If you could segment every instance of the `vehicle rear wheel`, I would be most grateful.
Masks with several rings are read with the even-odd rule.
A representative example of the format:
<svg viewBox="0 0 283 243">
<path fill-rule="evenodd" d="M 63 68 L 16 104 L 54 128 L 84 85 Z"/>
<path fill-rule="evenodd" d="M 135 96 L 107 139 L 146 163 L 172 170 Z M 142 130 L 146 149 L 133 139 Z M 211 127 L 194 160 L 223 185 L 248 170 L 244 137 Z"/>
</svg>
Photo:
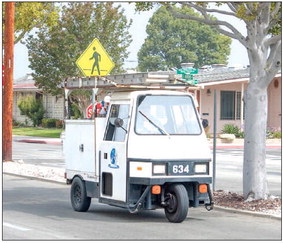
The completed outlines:
<svg viewBox="0 0 283 243">
<path fill-rule="evenodd" d="M 173 184 L 168 187 L 168 188 L 165 193 L 165 201 L 166 205 L 165 210 L 165 214 L 167 218 L 170 222 L 179 223 L 183 221 L 184 221 L 187 216 L 189 204 L 189 200 L 187 191 L 183 184 Z"/>
<path fill-rule="evenodd" d="M 81 178 L 77 177 L 76 176 L 72 182 L 71 191 L 71 202 L 72 206 L 75 211 L 84 212 L 86 212 L 89 208 L 91 202 L 91 198 L 89 197 L 87 197 L 86 189 L 84 181 Z"/>
</svg>

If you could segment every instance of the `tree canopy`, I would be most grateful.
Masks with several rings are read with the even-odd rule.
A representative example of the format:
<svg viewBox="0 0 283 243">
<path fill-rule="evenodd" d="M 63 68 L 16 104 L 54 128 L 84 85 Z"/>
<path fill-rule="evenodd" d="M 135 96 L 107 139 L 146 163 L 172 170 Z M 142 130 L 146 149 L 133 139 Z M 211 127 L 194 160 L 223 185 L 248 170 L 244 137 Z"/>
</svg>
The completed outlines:
<svg viewBox="0 0 283 243">
<path fill-rule="evenodd" d="M 207 25 L 193 21 L 189 21 L 175 18 L 163 5 L 154 13 L 147 26 L 146 31 L 148 35 L 138 54 L 139 68 L 142 71 L 163 70 L 174 67 L 180 68 L 180 64 L 183 62 L 188 62 L 195 63 L 195 67 L 200 67 L 207 64 L 213 64 L 217 63 L 226 64 L 230 51 L 231 39 L 218 33 L 216 29 Z M 189 14 L 198 16 L 194 11 L 186 7 L 179 9 L 174 7 L 185 14 Z"/>
<path fill-rule="evenodd" d="M 103 3 L 85 2 L 74 2 L 63 5 L 60 18 L 56 26 L 49 27 L 45 26 L 41 27 L 35 36 L 30 36 L 27 40 L 27 45 L 29 54 L 30 68 L 34 71 L 33 76 L 36 82 L 36 85 L 44 90 L 55 94 L 59 92 L 57 86 L 64 78 L 74 76 L 80 76 L 82 75 L 75 63 L 78 58 L 88 46 L 94 38 L 98 38 L 109 54 L 115 64 L 115 68 L 111 71 L 117 73 L 122 72 L 122 66 L 124 61 L 128 55 L 127 48 L 132 40 L 128 30 L 131 24 L 124 15 L 124 11 L 120 6 L 114 7 L 112 2 Z"/>
<path fill-rule="evenodd" d="M 15 44 L 22 40 L 30 31 L 36 28 L 39 28 L 45 25 L 50 27 L 57 24 L 59 16 L 59 8 L 55 6 L 55 4 L 51 2 L 15 2 L 15 26 L 14 24 L 15 31 Z M 5 8 L 3 6 L 2 11 L 2 27 L 4 30 L 4 21 L 5 23 L 4 16 L 4 12 Z"/>
</svg>

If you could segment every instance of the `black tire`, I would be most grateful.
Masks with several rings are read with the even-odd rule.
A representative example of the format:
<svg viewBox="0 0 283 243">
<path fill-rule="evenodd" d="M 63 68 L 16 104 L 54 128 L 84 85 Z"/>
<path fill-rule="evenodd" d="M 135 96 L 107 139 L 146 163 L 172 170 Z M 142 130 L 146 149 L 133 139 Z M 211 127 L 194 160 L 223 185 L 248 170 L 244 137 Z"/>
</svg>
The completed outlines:
<svg viewBox="0 0 283 243">
<path fill-rule="evenodd" d="M 165 201 L 167 205 L 165 208 L 165 214 L 167 218 L 170 222 L 176 223 L 180 223 L 186 219 L 188 213 L 189 201 L 188 194 L 186 188 L 181 184 L 173 184 L 168 187 L 168 188 L 165 193 L 166 196 Z"/>
<path fill-rule="evenodd" d="M 86 189 L 84 181 L 81 178 L 77 177 L 76 176 L 72 182 L 71 191 L 71 203 L 74 210 L 80 212 L 85 212 L 89 209 L 91 201 L 91 197 L 87 197 Z"/>
</svg>

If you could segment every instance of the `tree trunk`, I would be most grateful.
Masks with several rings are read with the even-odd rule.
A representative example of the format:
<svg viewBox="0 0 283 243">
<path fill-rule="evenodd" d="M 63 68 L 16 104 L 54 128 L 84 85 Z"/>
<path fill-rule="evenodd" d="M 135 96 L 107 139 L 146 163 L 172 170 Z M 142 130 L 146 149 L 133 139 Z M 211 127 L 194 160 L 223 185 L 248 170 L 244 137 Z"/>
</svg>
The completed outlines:
<svg viewBox="0 0 283 243">
<path fill-rule="evenodd" d="M 250 78 L 251 77 L 245 96 L 245 141 L 243 173 L 243 190 L 244 198 L 249 200 L 266 199 L 268 196 L 268 191 L 266 177 L 266 165 L 265 161 L 266 157 L 266 137 L 267 115 L 267 105 L 268 101 L 267 92 L 267 85 L 260 86 L 259 83 L 264 80 L 264 77 L 256 77 L 254 70 L 251 70 Z"/>
</svg>

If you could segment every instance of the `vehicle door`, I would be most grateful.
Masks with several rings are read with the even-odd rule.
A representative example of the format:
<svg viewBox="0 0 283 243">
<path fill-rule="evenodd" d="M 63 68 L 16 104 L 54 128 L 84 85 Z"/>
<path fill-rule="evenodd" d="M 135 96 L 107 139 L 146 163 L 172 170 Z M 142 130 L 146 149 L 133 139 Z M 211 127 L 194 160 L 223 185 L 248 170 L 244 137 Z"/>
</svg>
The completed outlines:
<svg viewBox="0 0 283 243">
<path fill-rule="evenodd" d="M 118 103 L 114 103 L 111 105 L 109 113 L 105 130 L 104 138 L 101 144 L 99 152 L 100 154 L 100 198 L 110 199 L 118 201 L 126 202 L 126 195 L 127 187 L 126 189 L 127 182 L 126 178 L 127 172 L 127 164 L 126 166 L 127 158 L 127 134 L 129 122 L 130 105 L 129 102 L 120 102 Z"/>
</svg>

